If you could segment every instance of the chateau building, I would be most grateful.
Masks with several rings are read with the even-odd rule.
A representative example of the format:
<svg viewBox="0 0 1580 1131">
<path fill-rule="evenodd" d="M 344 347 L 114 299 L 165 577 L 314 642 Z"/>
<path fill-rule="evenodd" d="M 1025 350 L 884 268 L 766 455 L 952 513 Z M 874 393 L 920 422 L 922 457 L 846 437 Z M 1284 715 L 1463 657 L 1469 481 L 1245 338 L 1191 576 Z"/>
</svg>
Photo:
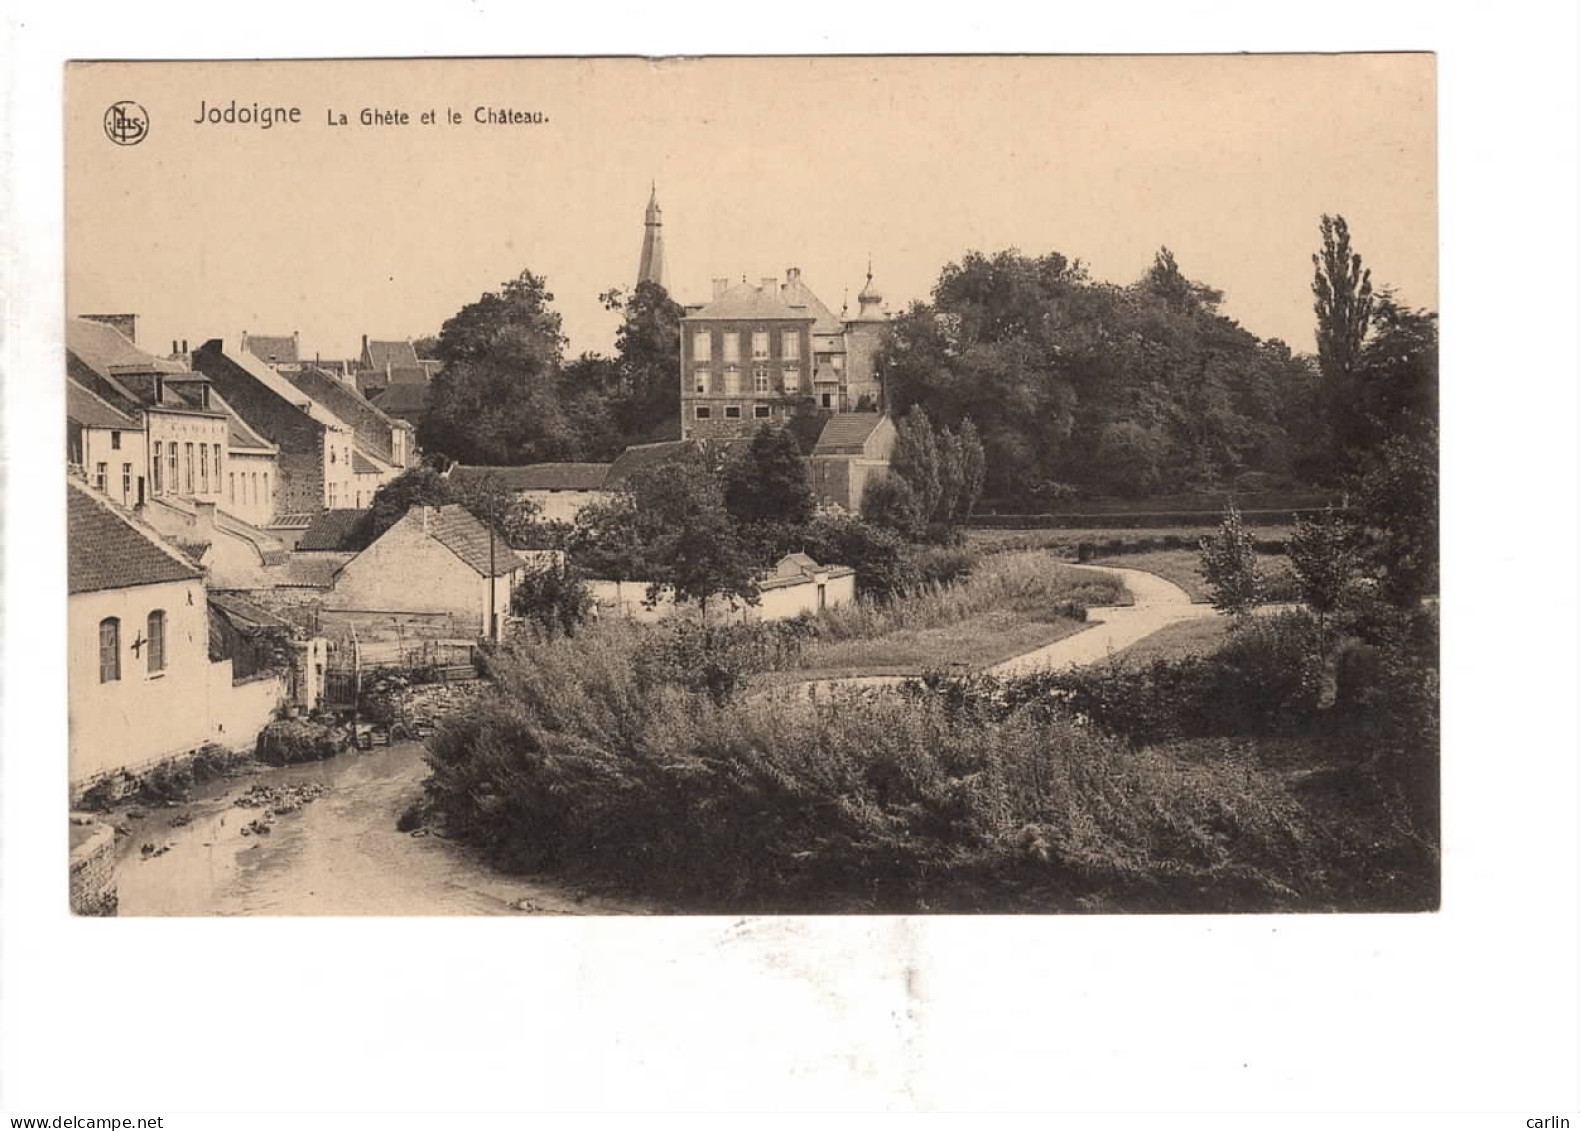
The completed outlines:
<svg viewBox="0 0 1580 1131">
<path fill-rule="evenodd" d="M 836 414 L 877 411 L 883 407 L 882 381 L 876 363 L 888 320 L 869 266 L 866 284 L 858 297 L 859 309 L 855 316 L 835 315 L 803 281 L 799 267 L 788 268 L 784 282 L 765 276 L 757 286 L 744 281 L 731 287 L 727 279 L 714 278 L 712 301 L 688 307 L 682 322 L 681 370 L 682 440 L 748 436 L 765 421 L 783 423 L 798 404 L 810 398 L 817 408 Z"/>
</svg>

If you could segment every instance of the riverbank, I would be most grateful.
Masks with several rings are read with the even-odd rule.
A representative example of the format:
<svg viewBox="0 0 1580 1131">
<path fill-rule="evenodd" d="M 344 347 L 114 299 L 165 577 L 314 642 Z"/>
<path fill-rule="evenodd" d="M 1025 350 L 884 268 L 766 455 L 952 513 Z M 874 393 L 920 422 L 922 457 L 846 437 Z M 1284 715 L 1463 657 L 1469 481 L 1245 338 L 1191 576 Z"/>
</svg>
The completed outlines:
<svg viewBox="0 0 1580 1131">
<path fill-rule="evenodd" d="M 404 742 L 366 752 L 349 751 L 322 762 L 279 768 L 256 767 L 205 785 L 173 807 L 128 804 L 103 817 L 127 831 L 118 844 L 116 873 L 120 916 L 632 914 L 652 911 L 629 901 L 614 901 L 571 886 L 509 876 L 489 868 L 464 847 L 419 829 L 419 835 L 396 831 L 398 816 L 421 795 L 426 770 L 422 743 Z M 267 833 L 251 823 L 263 819 Z"/>
</svg>

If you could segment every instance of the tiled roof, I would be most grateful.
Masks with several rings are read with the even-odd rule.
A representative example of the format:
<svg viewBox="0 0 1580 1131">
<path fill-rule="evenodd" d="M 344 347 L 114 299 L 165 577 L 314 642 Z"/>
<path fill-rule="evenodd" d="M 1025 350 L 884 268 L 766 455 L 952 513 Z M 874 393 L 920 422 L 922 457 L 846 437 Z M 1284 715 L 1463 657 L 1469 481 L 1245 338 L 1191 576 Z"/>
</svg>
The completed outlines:
<svg viewBox="0 0 1580 1131">
<path fill-rule="evenodd" d="M 221 339 L 212 339 L 201 346 L 192 354 L 194 366 L 206 375 L 231 409 L 262 437 L 277 445 L 284 454 L 318 454 L 325 427 L 344 427 L 336 417 L 316 405 L 304 413 L 300 403 L 310 400 L 275 371 L 249 353 L 228 347 Z"/>
<path fill-rule="evenodd" d="M 419 413 L 426 411 L 429 395 L 428 385 L 402 384 L 392 384 L 372 398 L 372 403 L 386 414 Z"/>
<path fill-rule="evenodd" d="M 836 449 L 861 448 L 885 418 L 884 414 L 875 412 L 837 413 L 829 417 L 819 437 L 813 454 L 840 454 Z"/>
<path fill-rule="evenodd" d="M 392 366 L 418 368 L 419 362 L 413 344 L 409 341 L 378 341 L 369 339 L 367 343 L 365 360 L 375 369 L 382 370 Z"/>
<path fill-rule="evenodd" d="M 210 591 L 208 598 L 209 605 L 223 612 L 230 621 L 238 627 L 247 628 L 294 629 L 293 623 L 262 607 L 231 593 Z"/>
<path fill-rule="evenodd" d="M 778 287 L 764 288 L 748 283 L 743 283 L 731 288 L 695 313 L 686 315 L 686 320 L 814 320 L 815 316 L 810 311 L 792 309 L 780 294 Z"/>
<path fill-rule="evenodd" d="M 781 287 L 781 297 L 793 308 L 804 308 L 806 313 L 814 318 L 813 332 L 819 334 L 840 334 L 843 330 L 843 324 L 797 275 Z"/>
<path fill-rule="evenodd" d="M 179 362 L 159 358 L 141 349 L 111 325 L 81 318 L 72 318 L 66 323 L 66 349 L 87 365 L 104 375 L 115 376 L 120 372 L 179 373 L 187 371 Z"/>
<path fill-rule="evenodd" d="M 348 544 L 348 539 L 367 512 L 359 509 L 337 509 L 322 512 L 315 517 L 296 545 L 297 551 L 335 551 L 354 550 L 358 548 Z"/>
<path fill-rule="evenodd" d="M 611 485 L 620 483 L 640 471 L 663 464 L 681 455 L 692 448 L 692 442 L 681 440 L 628 446 L 613 462 L 607 475 L 606 482 Z"/>
<path fill-rule="evenodd" d="M 228 445 L 233 450 L 238 449 L 277 450 L 274 445 L 265 439 L 250 427 L 216 392 L 211 392 L 211 404 L 226 414 L 228 423 Z"/>
<path fill-rule="evenodd" d="M 259 335 L 247 333 L 243 339 L 241 348 L 268 363 L 293 365 L 298 363 L 298 341 L 294 335 Z"/>
<path fill-rule="evenodd" d="M 392 459 L 391 431 L 396 425 L 395 421 L 354 388 L 330 374 L 312 366 L 304 366 L 301 370 L 285 375 L 292 385 L 306 395 L 319 403 L 351 427 L 359 439 L 369 444 L 375 457 L 387 461 Z"/>
<path fill-rule="evenodd" d="M 140 426 L 135 420 L 76 382 L 68 379 L 66 400 L 67 418 L 84 427 L 126 430 L 137 430 Z"/>
<path fill-rule="evenodd" d="M 68 553 L 68 592 L 79 593 L 200 579 L 203 571 L 164 542 L 157 534 L 108 501 L 95 495 L 83 484 L 67 480 Z"/>
<path fill-rule="evenodd" d="M 422 510 L 427 509 L 429 535 L 456 554 L 461 560 L 482 576 L 504 576 L 521 567 L 521 563 L 502 536 L 495 534 L 491 543 L 488 527 L 458 504 L 434 508 L 412 508 L 404 521 L 422 521 Z M 490 548 L 492 544 L 493 566 L 490 570 Z"/>
<path fill-rule="evenodd" d="M 612 465 L 605 463 L 552 462 L 519 466 L 474 466 L 456 465 L 450 470 L 449 477 L 455 483 L 477 483 L 493 479 L 502 488 L 515 491 L 536 490 L 563 490 L 590 491 L 602 488 Z"/>
<path fill-rule="evenodd" d="M 421 365 L 415 366 L 393 366 L 388 373 L 388 383 L 392 385 L 427 385 L 431 380 L 431 374 L 428 368 Z"/>
<path fill-rule="evenodd" d="M 269 525 L 269 529 L 284 529 L 288 530 L 299 529 L 304 530 L 309 527 L 316 516 L 316 512 L 293 512 L 276 515 L 274 519 Z"/>
<path fill-rule="evenodd" d="M 355 555 L 347 553 L 336 554 L 318 553 L 309 555 L 292 554 L 276 571 L 271 571 L 271 580 L 276 587 L 328 589 L 333 588 L 335 575 L 342 566 Z"/>
</svg>

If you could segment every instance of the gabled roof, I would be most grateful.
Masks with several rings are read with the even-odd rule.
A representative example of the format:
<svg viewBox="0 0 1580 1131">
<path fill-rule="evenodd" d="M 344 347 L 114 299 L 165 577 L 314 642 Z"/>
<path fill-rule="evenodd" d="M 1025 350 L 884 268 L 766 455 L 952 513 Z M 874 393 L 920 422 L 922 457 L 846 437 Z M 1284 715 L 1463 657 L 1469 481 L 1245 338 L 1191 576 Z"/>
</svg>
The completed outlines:
<svg viewBox="0 0 1580 1131">
<path fill-rule="evenodd" d="M 67 418 L 84 427 L 117 430 L 136 430 L 141 427 L 134 419 L 78 383 L 68 378 L 66 400 Z"/>
<path fill-rule="evenodd" d="M 841 334 L 844 325 L 796 274 L 781 287 L 781 297 L 793 308 L 802 308 L 814 318 L 813 334 Z"/>
<path fill-rule="evenodd" d="M 231 450 L 255 450 L 277 452 L 278 448 L 253 430 L 224 400 L 217 392 L 211 392 L 211 405 L 225 413 L 228 421 L 228 445 Z"/>
<path fill-rule="evenodd" d="M 292 385 L 352 427 L 358 438 L 370 445 L 374 456 L 389 462 L 392 458 L 391 430 L 405 425 L 392 419 L 352 386 L 309 364 L 297 371 L 285 375 Z"/>
<path fill-rule="evenodd" d="M 402 523 L 423 523 L 426 511 L 427 535 L 447 548 L 478 574 L 485 577 L 507 575 L 522 567 L 521 562 L 504 538 L 496 533 L 491 540 L 489 528 L 459 504 L 432 508 L 415 507 L 408 511 Z M 492 546 L 492 569 L 490 550 Z"/>
<path fill-rule="evenodd" d="M 388 367 L 405 368 L 419 368 L 419 360 L 412 342 L 408 341 L 383 341 L 368 339 L 364 359 L 372 368 L 383 371 Z"/>
<path fill-rule="evenodd" d="M 360 509 L 338 509 L 321 512 L 315 517 L 302 535 L 296 546 L 297 551 L 332 551 L 337 552 L 358 549 L 348 541 L 356 527 L 367 512 Z"/>
<path fill-rule="evenodd" d="M 241 348 L 268 363 L 294 365 L 298 363 L 298 341 L 295 335 L 264 335 L 245 333 L 242 340 Z"/>
<path fill-rule="evenodd" d="M 685 320 L 798 320 L 815 321 L 815 315 L 807 309 L 793 309 L 781 295 L 777 286 L 766 288 L 747 283 L 741 283 L 729 289 L 696 312 L 685 316 Z"/>
<path fill-rule="evenodd" d="M 678 440 L 628 446 L 613 462 L 607 474 L 606 483 L 610 485 L 621 483 L 638 472 L 660 465 L 678 457 L 692 448 L 691 441 Z"/>
<path fill-rule="evenodd" d="M 65 339 L 68 352 L 77 356 L 83 363 L 103 375 L 114 377 L 123 372 L 168 373 L 187 372 L 181 363 L 157 357 L 141 349 L 114 327 L 105 323 L 81 318 L 67 320 Z"/>
<path fill-rule="evenodd" d="M 86 485 L 67 480 L 68 556 L 68 591 L 72 594 L 202 579 L 203 571 L 127 512 L 92 492 Z"/>
<path fill-rule="evenodd" d="M 551 462 L 519 466 L 473 466 L 457 465 L 451 468 L 448 478 L 457 483 L 476 483 L 492 479 L 505 489 L 515 491 L 538 490 L 562 490 L 589 491 L 601 489 L 609 475 L 611 464 L 599 463 Z"/>
<path fill-rule="evenodd" d="M 847 454 L 846 449 L 863 447 L 886 418 L 885 414 L 877 412 L 837 413 L 829 417 L 814 448 L 813 454 Z"/>
<path fill-rule="evenodd" d="M 391 384 L 372 398 L 372 403 L 386 414 L 421 413 L 426 411 L 429 397 L 429 389 L 427 385 L 407 384 Z"/>
</svg>

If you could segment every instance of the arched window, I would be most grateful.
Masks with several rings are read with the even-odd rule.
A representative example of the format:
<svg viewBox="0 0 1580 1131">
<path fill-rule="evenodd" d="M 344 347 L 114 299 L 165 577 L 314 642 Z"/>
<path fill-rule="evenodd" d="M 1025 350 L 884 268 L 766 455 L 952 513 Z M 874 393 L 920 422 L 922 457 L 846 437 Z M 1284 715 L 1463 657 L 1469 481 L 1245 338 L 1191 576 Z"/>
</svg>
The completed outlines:
<svg viewBox="0 0 1580 1131">
<path fill-rule="evenodd" d="M 149 674 L 162 672 L 166 666 L 165 633 L 166 615 L 163 610 L 154 610 L 148 614 L 146 627 L 147 649 L 147 670 Z"/>
<path fill-rule="evenodd" d="M 99 621 L 99 659 L 101 683 L 119 681 L 121 677 L 120 668 L 120 619 L 111 617 Z"/>
</svg>

